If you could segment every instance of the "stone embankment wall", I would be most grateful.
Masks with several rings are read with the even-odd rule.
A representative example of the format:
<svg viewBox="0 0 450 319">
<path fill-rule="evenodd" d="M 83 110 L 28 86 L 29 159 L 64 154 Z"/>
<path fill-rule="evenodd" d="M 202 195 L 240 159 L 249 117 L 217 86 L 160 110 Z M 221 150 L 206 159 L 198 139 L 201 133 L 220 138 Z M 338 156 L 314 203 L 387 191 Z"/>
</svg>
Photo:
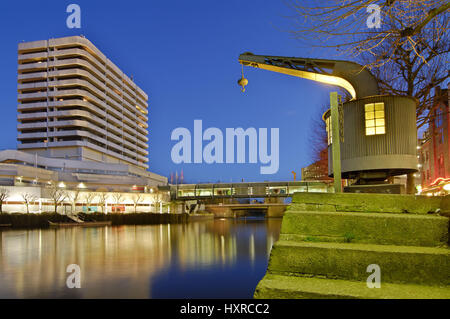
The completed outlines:
<svg viewBox="0 0 450 319">
<path fill-rule="evenodd" d="M 255 292 L 255 298 L 441 298 L 450 299 L 450 251 L 448 246 L 449 228 L 450 198 L 404 195 L 366 194 L 328 194 L 298 193 L 293 196 L 293 203 L 285 213 L 282 224 L 280 239 L 274 246 L 271 253 L 267 274 L 258 285 Z M 367 281 L 371 273 L 367 270 L 374 266 L 380 269 L 381 288 L 369 288 Z"/>
</svg>

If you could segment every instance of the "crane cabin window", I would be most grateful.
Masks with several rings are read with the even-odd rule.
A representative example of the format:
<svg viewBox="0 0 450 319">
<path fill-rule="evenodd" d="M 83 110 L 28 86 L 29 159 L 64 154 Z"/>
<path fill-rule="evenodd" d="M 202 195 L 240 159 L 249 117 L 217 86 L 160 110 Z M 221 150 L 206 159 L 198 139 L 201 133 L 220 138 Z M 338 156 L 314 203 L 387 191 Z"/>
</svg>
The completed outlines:
<svg viewBox="0 0 450 319">
<path fill-rule="evenodd" d="M 372 135 L 378 135 L 385 134 L 386 130 L 385 129 L 385 112 L 384 103 L 371 103 L 369 104 L 365 104 L 365 133 L 367 136 Z"/>
</svg>

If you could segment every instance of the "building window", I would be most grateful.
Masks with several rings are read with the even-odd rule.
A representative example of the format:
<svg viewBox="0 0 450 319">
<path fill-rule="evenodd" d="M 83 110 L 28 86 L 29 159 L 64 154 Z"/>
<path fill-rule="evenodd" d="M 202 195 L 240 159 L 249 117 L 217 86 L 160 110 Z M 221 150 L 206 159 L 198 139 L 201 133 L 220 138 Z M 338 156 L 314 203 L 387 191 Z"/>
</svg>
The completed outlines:
<svg viewBox="0 0 450 319">
<path fill-rule="evenodd" d="M 438 134 L 438 140 L 439 144 L 443 144 L 444 143 L 444 139 L 443 120 L 443 113 L 441 109 L 439 109 L 435 111 L 435 125 L 437 132 L 438 130 L 437 136 Z"/>
<path fill-rule="evenodd" d="M 445 177 L 444 161 L 444 157 L 442 153 L 439 157 L 438 164 L 439 177 Z"/>
<path fill-rule="evenodd" d="M 443 122 L 443 114 L 441 110 L 440 109 L 435 111 L 435 124 L 436 128 L 440 128 L 442 126 Z"/>
<path fill-rule="evenodd" d="M 365 130 L 366 135 L 376 135 L 385 134 L 385 118 L 384 103 L 375 103 L 365 104 Z"/>
<path fill-rule="evenodd" d="M 326 118 L 326 125 L 327 137 L 328 145 L 331 145 L 332 143 L 332 131 L 331 120 L 331 116 L 330 116 Z"/>
</svg>

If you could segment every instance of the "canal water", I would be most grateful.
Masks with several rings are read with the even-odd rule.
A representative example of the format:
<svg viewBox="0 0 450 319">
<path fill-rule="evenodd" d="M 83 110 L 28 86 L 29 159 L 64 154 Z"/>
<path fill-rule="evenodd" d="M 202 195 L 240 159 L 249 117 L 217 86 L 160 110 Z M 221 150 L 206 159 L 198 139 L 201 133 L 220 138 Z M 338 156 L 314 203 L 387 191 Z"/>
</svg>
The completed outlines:
<svg viewBox="0 0 450 319">
<path fill-rule="evenodd" d="M 172 225 L 118 226 L 95 228 L 81 228 L 22 230 L 0 230 L 0 298 L 251 298 L 257 284 L 265 273 L 271 248 L 279 236 L 281 219 L 249 218 L 245 219 L 219 219 Z M 66 284 L 69 275 L 66 271 L 69 264 L 79 265 L 81 276 L 81 288 L 69 289 Z"/>
</svg>

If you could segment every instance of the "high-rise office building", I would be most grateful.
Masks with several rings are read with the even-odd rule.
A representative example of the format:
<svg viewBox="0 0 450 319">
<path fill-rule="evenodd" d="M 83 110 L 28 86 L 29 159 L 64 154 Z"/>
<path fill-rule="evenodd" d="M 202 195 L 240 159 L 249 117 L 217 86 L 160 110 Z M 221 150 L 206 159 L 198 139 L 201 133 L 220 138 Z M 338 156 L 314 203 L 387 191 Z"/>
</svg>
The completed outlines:
<svg viewBox="0 0 450 319">
<path fill-rule="evenodd" d="M 141 89 L 88 40 L 80 36 L 62 38 L 20 43 L 18 49 L 18 150 L 44 157 L 108 163 L 127 164 L 147 169 L 148 155 L 147 123 L 148 119 L 148 98 L 146 93 Z"/>
<path fill-rule="evenodd" d="M 166 185 L 167 178 L 148 171 L 148 101 L 148 95 L 141 89 L 88 40 L 80 36 L 20 43 L 18 49 L 18 150 L 0 150 L 0 185 L 11 186 L 47 186 L 56 184 L 67 189 L 78 188 L 96 190 L 101 189 L 125 191 L 145 191 L 157 185 Z"/>
</svg>

